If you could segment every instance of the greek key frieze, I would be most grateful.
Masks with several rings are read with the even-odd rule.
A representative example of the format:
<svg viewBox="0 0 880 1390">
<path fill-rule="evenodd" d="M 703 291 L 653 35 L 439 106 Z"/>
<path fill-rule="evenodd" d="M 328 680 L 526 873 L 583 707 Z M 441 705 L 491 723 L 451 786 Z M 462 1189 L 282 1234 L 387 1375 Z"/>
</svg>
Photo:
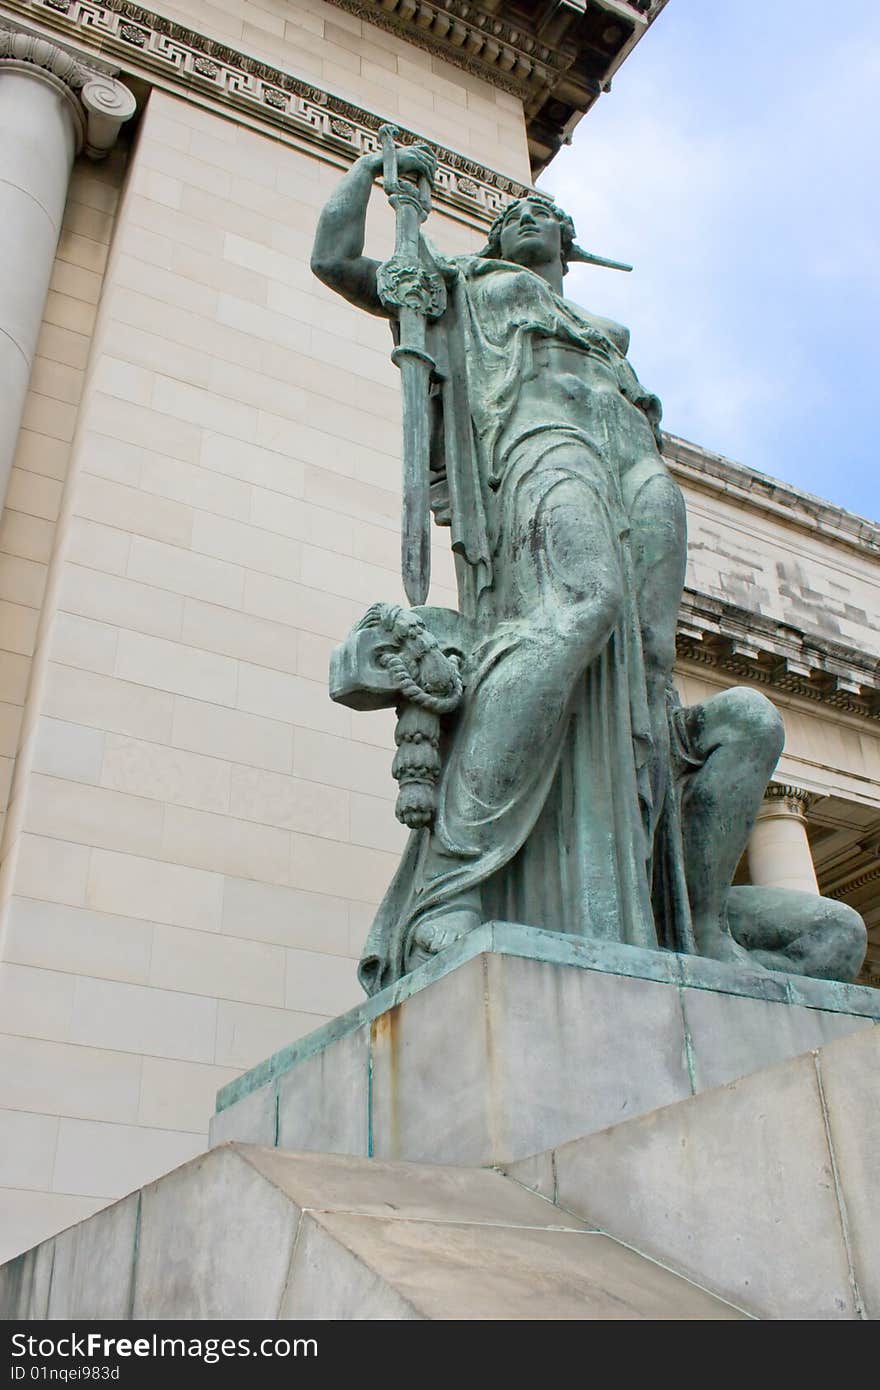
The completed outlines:
<svg viewBox="0 0 880 1390">
<path fill-rule="evenodd" d="M 197 93 L 221 104 L 234 107 L 300 143 L 321 148 L 336 159 L 353 158 L 378 148 L 377 132 L 383 118 L 283 71 L 126 0 L 4 0 L 0 12 L 41 23 L 61 40 L 78 39 L 86 50 L 92 47 L 104 58 L 114 58 L 123 73 L 157 74 L 166 85 Z M 491 221 L 510 200 L 527 192 L 525 186 L 452 150 L 434 144 L 439 166 L 434 191 L 435 201 L 477 222 Z M 400 130 L 401 144 L 425 139 L 415 131 Z"/>
</svg>

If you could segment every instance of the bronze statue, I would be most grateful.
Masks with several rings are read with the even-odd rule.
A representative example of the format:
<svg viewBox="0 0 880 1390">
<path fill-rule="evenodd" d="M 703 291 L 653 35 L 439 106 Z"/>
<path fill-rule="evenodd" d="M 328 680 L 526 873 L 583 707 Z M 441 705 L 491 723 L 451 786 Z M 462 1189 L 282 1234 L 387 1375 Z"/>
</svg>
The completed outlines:
<svg viewBox="0 0 880 1390">
<path fill-rule="evenodd" d="M 629 330 L 565 300 L 562 280 L 573 257 L 607 263 L 578 249 L 571 219 L 545 197 L 527 196 L 503 209 L 481 253 L 444 259 L 419 234 L 436 165 L 429 149 L 413 145 L 390 157 L 387 131 L 384 155 L 365 155 L 342 179 L 319 220 L 311 268 L 322 280 L 359 307 L 391 318 L 404 380 L 404 571 L 411 612 L 376 605 L 335 656 L 332 696 L 359 708 L 398 704 L 399 813 L 413 833 L 369 937 L 360 976 L 368 993 L 385 986 L 486 919 L 508 919 L 555 931 L 837 978 L 853 978 L 865 949 L 862 919 L 845 906 L 794 892 L 768 899 L 768 889 L 729 887 L 782 746 L 782 720 L 758 691 L 734 688 L 693 709 L 681 709 L 672 686 L 676 625 L 687 559 L 684 499 L 661 454 L 660 401 L 641 385 L 628 360 Z M 425 608 L 428 496 L 436 523 L 451 527 L 461 611 Z M 365 215 L 372 184 L 382 167 L 399 218 L 396 254 L 384 265 L 363 255 Z"/>
</svg>

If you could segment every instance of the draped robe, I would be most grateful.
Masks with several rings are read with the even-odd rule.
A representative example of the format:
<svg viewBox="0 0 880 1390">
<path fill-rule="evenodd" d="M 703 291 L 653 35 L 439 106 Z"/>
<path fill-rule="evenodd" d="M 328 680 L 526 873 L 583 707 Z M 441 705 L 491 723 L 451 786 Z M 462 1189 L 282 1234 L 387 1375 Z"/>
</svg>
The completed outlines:
<svg viewBox="0 0 880 1390">
<path fill-rule="evenodd" d="M 403 975 L 414 923 L 456 901 L 479 902 L 482 919 L 505 918 L 556 931 L 656 948 L 661 943 L 689 950 L 687 923 L 659 943 L 652 907 L 652 879 L 659 883 L 666 907 L 688 917 L 674 807 L 654 806 L 649 771 L 652 747 L 623 477 L 659 467 L 659 401 L 643 390 L 627 360 L 628 330 L 580 310 L 555 293 L 537 274 L 517 265 L 469 255 L 447 263 L 449 307 L 428 338 L 438 369 L 432 506 L 439 524 L 451 525 L 463 629 L 465 701 L 446 734 L 434 827 L 413 832 L 367 939 L 359 976 L 369 994 Z M 537 597 L 544 612 L 565 601 L 570 578 L 555 562 L 552 545 L 528 555 L 530 527 L 562 485 L 582 493 L 619 569 L 623 601 L 620 619 L 596 659 L 579 672 L 570 698 L 544 737 L 542 756 L 525 767 L 512 793 L 497 801 L 475 794 L 463 749 L 482 733 L 490 757 L 493 728 L 480 694 L 492 670 L 524 649 Z M 604 383 L 581 410 L 521 409 L 524 384 L 541 373 L 534 360 L 547 343 L 572 349 L 597 367 Z"/>
</svg>

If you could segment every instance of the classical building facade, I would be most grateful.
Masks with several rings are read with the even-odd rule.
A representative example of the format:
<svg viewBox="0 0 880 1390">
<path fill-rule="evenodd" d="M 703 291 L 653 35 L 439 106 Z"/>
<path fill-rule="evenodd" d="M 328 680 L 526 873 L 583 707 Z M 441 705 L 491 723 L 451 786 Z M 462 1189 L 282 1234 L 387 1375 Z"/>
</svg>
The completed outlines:
<svg viewBox="0 0 880 1390">
<path fill-rule="evenodd" d="M 202 1150 L 216 1089 L 275 1049 L 358 1001 L 354 961 L 404 840 L 393 816 L 392 719 L 351 715 L 326 697 L 328 654 L 371 599 L 398 599 L 400 399 L 387 326 L 346 307 L 308 273 L 316 213 L 351 158 L 373 145 L 383 118 L 435 144 L 440 157 L 433 235 L 450 252 L 477 248 L 495 211 L 530 183 L 603 89 L 664 2 L 515 3 L 407 0 L 167 0 L 159 14 L 123 0 L 0 0 L 0 368 L 3 378 L 0 454 L 5 489 L 0 538 L 0 724 L 4 801 L 0 957 L 0 1258 L 6 1258 Z M 734 683 L 756 683 L 778 704 L 787 725 L 786 749 L 740 876 L 820 890 L 863 911 L 873 934 L 866 982 L 880 973 L 880 680 L 876 651 L 880 590 L 880 527 L 670 436 L 666 454 L 689 499 L 691 560 L 680 628 L 680 687 L 688 702 Z M 445 532 L 436 532 L 432 602 L 456 603 Z M 391 212 L 377 196 L 367 232 L 377 255 L 391 243 Z"/>
</svg>

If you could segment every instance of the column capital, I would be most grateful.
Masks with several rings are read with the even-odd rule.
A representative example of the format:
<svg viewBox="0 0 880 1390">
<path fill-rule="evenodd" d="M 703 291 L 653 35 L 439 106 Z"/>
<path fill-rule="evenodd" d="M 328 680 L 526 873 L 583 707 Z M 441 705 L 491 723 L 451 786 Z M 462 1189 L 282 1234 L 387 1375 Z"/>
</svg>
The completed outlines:
<svg viewBox="0 0 880 1390">
<path fill-rule="evenodd" d="M 103 71 L 68 49 L 4 20 L 0 28 L 0 78 L 5 71 L 30 75 L 56 88 L 68 104 L 75 130 L 77 154 L 83 150 L 91 160 L 103 160 L 115 144 L 121 125 L 135 114 L 136 104 L 133 94 L 109 71 Z"/>
<path fill-rule="evenodd" d="M 793 784 L 786 784 L 771 782 L 765 790 L 763 802 L 758 818 L 766 818 L 772 816 L 788 816 L 804 820 L 807 813 L 817 799 L 815 795 Z"/>
</svg>

